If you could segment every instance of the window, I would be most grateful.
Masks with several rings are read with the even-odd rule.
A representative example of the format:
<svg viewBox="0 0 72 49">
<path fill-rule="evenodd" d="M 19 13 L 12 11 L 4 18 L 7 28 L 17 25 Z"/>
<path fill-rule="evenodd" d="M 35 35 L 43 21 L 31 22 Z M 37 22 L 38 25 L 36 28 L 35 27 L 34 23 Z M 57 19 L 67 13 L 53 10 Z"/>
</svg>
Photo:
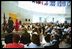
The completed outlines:
<svg viewBox="0 0 72 49">
<path fill-rule="evenodd" d="M 50 6 L 55 6 L 55 1 L 50 1 Z"/>
<path fill-rule="evenodd" d="M 58 1 L 57 4 L 57 6 L 61 6 L 61 1 Z"/>
<path fill-rule="evenodd" d="M 48 1 L 45 1 L 47 2 L 43 5 L 48 5 Z"/>
<path fill-rule="evenodd" d="M 66 6 L 66 1 L 58 1 L 57 4 L 59 6 Z"/>
<path fill-rule="evenodd" d="M 40 1 L 36 1 L 37 4 L 40 4 L 42 2 Z"/>
<path fill-rule="evenodd" d="M 66 6 L 66 1 L 61 1 L 61 5 L 64 6 Z"/>
<path fill-rule="evenodd" d="M 71 1 L 67 1 L 67 6 L 70 6 L 71 5 Z"/>
</svg>

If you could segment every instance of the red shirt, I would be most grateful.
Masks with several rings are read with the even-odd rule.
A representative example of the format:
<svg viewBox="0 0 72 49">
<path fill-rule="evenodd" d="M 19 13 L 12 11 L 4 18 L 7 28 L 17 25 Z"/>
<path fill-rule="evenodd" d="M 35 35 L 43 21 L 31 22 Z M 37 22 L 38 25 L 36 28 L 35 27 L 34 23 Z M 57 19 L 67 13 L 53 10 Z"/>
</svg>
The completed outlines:
<svg viewBox="0 0 72 49">
<path fill-rule="evenodd" d="M 15 28 L 17 32 L 19 29 L 20 24 L 19 23 L 17 20 L 15 23 Z"/>
<path fill-rule="evenodd" d="M 10 43 L 5 45 L 7 46 L 4 48 L 24 48 L 24 45 L 19 43 Z"/>
</svg>

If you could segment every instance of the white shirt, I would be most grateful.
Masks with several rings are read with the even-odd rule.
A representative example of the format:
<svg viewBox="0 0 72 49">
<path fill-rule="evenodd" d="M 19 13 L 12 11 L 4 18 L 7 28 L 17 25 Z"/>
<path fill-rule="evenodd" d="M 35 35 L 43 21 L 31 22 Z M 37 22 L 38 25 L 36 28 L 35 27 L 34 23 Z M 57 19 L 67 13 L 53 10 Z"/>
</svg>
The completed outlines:
<svg viewBox="0 0 72 49">
<path fill-rule="evenodd" d="M 66 28 L 63 30 L 67 32 L 67 29 Z"/>
<path fill-rule="evenodd" d="M 71 30 L 71 27 L 68 27 L 67 30 L 68 34 Z"/>
<path fill-rule="evenodd" d="M 30 28 L 32 28 L 32 25 L 30 25 Z"/>
<path fill-rule="evenodd" d="M 57 34 L 54 29 L 51 31 L 51 34 Z"/>
<path fill-rule="evenodd" d="M 46 32 L 51 29 L 49 28 L 48 28 L 44 31 Z"/>
<path fill-rule="evenodd" d="M 38 46 L 32 42 L 31 42 L 28 47 L 29 48 L 40 48 L 40 46 Z"/>
<path fill-rule="evenodd" d="M 28 48 L 27 43 L 26 45 L 25 43 L 24 48 Z"/>
<path fill-rule="evenodd" d="M 45 43 L 43 46 L 43 47 L 46 46 L 51 46 L 51 43 L 47 42 L 49 43 Z"/>
</svg>

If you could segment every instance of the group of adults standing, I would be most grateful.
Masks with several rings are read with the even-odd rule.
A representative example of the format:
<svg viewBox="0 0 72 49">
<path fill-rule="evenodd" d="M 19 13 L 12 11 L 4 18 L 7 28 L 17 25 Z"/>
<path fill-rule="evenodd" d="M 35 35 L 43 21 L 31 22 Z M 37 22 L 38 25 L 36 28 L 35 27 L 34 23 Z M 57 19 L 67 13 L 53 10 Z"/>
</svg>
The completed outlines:
<svg viewBox="0 0 72 49">
<path fill-rule="evenodd" d="M 6 30 L 9 34 L 10 33 L 15 29 L 15 31 L 18 31 L 19 29 L 19 27 L 21 23 L 22 22 L 17 19 L 16 20 L 14 23 L 11 17 L 10 16 L 7 23 L 6 19 L 4 23 L 3 21 L 3 29 L 4 33 Z"/>
</svg>

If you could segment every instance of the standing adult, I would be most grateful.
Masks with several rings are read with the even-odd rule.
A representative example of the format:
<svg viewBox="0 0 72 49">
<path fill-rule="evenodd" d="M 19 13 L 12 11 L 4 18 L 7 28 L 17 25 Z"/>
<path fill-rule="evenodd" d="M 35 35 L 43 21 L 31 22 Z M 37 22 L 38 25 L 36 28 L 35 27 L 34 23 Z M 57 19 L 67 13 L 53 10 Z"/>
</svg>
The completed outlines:
<svg viewBox="0 0 72 49">
<path fill-rule="evenodd" d="M 8 22 L 8 27 L 7 32 L 10 33 L 13 31 L 14 27 L 13 25 L 14 23 L 11 17 L 9 17 Z"/>
<path fill-rule="evenodd" d="M 3 27 L 3 32 L 5 32 L 7 28 L 7 21 L 5 19 L 2 27 Z"/>
<path fill-rule="evenodd" d="M 20 23 L 19 23 L 18 19 L 16 19 L 15 26 L 15 30 L 18 31 L 19 31 L 19 27 Z"/>
<path fill-rule="evenodd" d="M 3 27 L 2 25 L 3 29 L 3 32 L 5 32 L 7 28 L 7 23 L 5 15 L 5 14 L 4 12 L 3 23 Z"/>
<path fill-rule="evenodd" d="M 45 26 L 43 25 L 42 27 L 43 31 L 43 35 L 45 31 Z"/>
</svg>

